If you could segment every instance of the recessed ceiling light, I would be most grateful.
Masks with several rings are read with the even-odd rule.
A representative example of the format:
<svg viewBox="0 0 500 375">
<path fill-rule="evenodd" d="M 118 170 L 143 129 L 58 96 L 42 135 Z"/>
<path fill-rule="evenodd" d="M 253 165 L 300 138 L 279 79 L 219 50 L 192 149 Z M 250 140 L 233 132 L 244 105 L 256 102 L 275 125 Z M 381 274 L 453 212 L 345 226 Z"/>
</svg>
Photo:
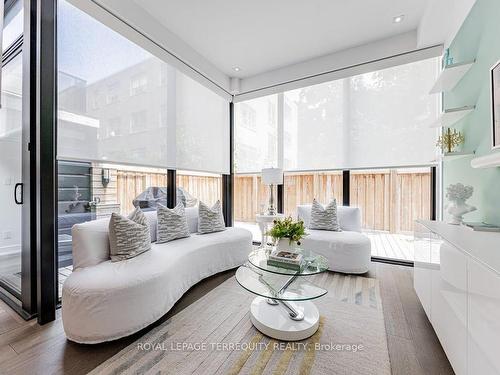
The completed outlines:
<svg viewBox="0 0 500 375">
<path fill-rule="evenodd" d="M 241 71 L 241 68 L 237 66 L 233 67 L 233 69 L 236 73 L 237 72 Z"/>
<path fill-rule="evenodd" d="M 397 15 L 399 16 L 395 16 L 393 19 L 393 23 L 400 23 L 404 20 L 405 16 L 403 15 Z"/>
</svg>

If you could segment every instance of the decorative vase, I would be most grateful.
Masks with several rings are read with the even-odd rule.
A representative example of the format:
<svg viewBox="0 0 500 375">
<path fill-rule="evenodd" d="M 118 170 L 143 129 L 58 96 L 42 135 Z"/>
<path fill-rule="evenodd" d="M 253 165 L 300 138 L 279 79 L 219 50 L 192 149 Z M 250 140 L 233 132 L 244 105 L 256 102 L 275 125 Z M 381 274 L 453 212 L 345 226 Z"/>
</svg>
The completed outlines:
<svg viewBox="0 0 500 375">
<path fill-rule="evenodd" d="M 469 205 L 465 203 L 465 199 L 459 199 L 452 201 L 448 208 L 448 213 L 452 216 L 451 221 L 449 221 L 449 224 L 458 225 L 462 224 L 463 220 L 463 215 L 470 212 L 477 210 L 477 208 L 473 206 Z"/>
<path fill-rule="evenodd" d="M 284 251 L 288 251 L 293 252 L 295 249 L 295 242 L 289 240 L 289 238 L 280 238 L 276 245 L 277 249 L 277 250 Z"/>
</svg>

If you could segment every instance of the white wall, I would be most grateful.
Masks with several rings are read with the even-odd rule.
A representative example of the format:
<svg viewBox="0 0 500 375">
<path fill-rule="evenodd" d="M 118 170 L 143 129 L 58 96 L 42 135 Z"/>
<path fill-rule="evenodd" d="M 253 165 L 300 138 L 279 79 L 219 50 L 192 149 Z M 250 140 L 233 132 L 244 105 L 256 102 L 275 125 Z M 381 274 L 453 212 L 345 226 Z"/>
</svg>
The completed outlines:
<svg viewBox="0 0 500 375">
<path fill-rule="evenodd" d="M 418 30 L 418 46 L 421 47 L 438 44 L 444 44 L 445 48 L 449 47 L 460 28 L 476 1 L 477 0 L 432 0 L 429 1 L 425 12 L 421 20 Z"/>
</svg>

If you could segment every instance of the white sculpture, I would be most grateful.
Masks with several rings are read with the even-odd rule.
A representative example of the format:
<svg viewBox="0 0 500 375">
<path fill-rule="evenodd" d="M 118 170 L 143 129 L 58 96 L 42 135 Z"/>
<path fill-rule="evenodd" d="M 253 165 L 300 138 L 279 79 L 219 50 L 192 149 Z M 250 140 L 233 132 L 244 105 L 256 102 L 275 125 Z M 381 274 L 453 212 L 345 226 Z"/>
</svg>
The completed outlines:
<svg viewBox="0 0 500 375">
<path fill-rule="evenodd" d="M 448 213 L 453 217 L 449 223 L 455 225 L 460 225 L 463 221 L 463 215 L 470 212 L 477 210 L 477 208 L 473 206 L 466 204 L 465 201 L 471 197 L 473 192 L 473 186 L 465 186 L 460 183 L 448 185 L 447 189 L 446 197 L 450 202 L 446 207 Z"/>
</svg>

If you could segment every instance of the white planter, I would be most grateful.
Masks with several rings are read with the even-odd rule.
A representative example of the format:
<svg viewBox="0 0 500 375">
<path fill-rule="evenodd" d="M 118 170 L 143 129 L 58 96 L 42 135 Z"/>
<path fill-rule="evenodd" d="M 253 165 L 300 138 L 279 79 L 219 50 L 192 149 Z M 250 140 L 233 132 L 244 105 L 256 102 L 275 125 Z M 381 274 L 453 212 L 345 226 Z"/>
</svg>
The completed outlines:
<svg viewBox="0 0 500 375">
<path fill-rule="evenodd" d="M 285 251 L 294 251 L 295 249 L 296 243 L 294 242 L 290 242 L 289 238 L 281 238 L 278 242 L 276 246 L 278 250 Z"/>
</svg>

